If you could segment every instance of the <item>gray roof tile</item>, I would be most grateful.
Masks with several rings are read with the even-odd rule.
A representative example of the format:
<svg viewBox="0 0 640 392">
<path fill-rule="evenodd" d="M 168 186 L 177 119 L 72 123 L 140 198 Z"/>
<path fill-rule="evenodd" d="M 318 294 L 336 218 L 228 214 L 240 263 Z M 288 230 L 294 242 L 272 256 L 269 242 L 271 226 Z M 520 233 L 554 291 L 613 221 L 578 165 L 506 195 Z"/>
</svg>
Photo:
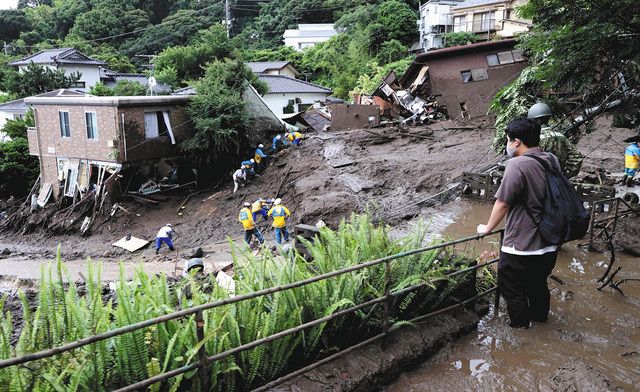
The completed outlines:
<svg viewBox="0 0 640 392">
<path fill-rule="evenodd" d="M 290 63 L 289 61 L 273 61 L 269 62 L 244 62 L 254 73 L 262 73 L 267 70 L 274 69 L 283 69 L 286 65 Z"/>
<path fill-rule="evenodd" d="M 262 74 L 258 75 L 259 79 L 265 82 L 269 88 L 269 93 L 325 93 L 329 94 L 333 91 L 325 87 L 283 75 L 272 75 Z"/>
<path fill-rule="evenodd" d="M 43 50 L 33 55 L 8 63 L 13 66 L 27 65 L 32 62 L 36 64 L 74 64 L 97 65 L 105 65 L 103 61 L 93 59 L 84 55 L 75 49 L 71 48 L 60 48 L 56 49 L 51 49 Z"/>
</svg>

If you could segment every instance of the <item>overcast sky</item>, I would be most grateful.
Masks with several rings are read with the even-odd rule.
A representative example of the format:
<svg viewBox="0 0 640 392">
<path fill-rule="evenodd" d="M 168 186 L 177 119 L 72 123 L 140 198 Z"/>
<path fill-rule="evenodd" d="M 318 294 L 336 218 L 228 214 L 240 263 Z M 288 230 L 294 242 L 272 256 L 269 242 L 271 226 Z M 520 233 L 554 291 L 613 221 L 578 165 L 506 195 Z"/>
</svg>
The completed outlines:
<svg viewBox="0 0 640 392">
<path fill-rule="evenodd" d="M 0 0 L 0 9 L 16 8 L 16 7 L 18 0 Z"/>
</svg>

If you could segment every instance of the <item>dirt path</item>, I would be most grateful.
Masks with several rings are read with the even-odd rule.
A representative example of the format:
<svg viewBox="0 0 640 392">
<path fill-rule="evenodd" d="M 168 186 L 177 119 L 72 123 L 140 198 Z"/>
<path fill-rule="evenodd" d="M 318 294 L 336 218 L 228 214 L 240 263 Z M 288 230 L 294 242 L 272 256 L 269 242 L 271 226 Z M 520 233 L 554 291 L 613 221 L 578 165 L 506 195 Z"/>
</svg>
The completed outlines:
<svg viewBox="0 0 640 392">
<path fill-rule="evenodd" d="M 609 256 L 605 254 L 587 253 L 570 244 L 563 246 L 553 274 L 563 281 L 563 286 L 551 280 L 552 296 L 552 310 L 549 321 L 544 324 L 538 323 L 528 330 L 513 330 L 507 327 L 508 318 L 503 300 L 499 313 L 492 312 L 481 321 L 477 331 L 451 344 L 432 359 L 403 375 L 387 388 L 387 392 L 433 391 L 635 391 L 640 381 L 640 282 L 627 283 L 622 287 L 626 295 L 622 296 L 609 289 L 598 292 L 596 279 L 604 272 Z M 460 237 L 473 234 L 478 223 L 487 220 L 490 206 L 485 205 L 469 206 L 444 233 L 452 237 Z M 623 267 L 621 274 L 625 277 L 640 278 L 640 264 L 638 258 L 619 254 L 616 264 Z M 475 246 L 475 252 L 496 246 L 489 241 L 482 241 Z"/>
</svg>

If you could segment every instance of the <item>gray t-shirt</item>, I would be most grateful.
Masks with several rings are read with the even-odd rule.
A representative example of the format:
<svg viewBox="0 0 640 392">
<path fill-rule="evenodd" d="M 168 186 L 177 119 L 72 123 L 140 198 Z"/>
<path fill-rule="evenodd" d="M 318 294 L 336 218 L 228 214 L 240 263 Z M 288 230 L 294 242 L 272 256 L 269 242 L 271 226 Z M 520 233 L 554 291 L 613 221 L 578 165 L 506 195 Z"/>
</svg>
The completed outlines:
<svg viewBox="0 0 640 392">
<path fill-rule="evenodd" d="M 523 155 L 509 160 L 500 186 L 494 197 L 505 202 L 509 205 L 506 221 L 505 233 L 502 250 L 508 253 L 523 254 L 543 254 L 551 251 L 555 251 L 556 247 L 545 242 L 538 233 L 537 226 L 525 209 L 525 202 L 534 218 L 539 219 L 546 196 L 546 172 L 539 162 L 527 156 L 535 155 L 542 158 L 558 169 L 559 167 L 558 159 L 552 154 L 544 152 L 538 147 L 528 149 Z"/>
</svg>

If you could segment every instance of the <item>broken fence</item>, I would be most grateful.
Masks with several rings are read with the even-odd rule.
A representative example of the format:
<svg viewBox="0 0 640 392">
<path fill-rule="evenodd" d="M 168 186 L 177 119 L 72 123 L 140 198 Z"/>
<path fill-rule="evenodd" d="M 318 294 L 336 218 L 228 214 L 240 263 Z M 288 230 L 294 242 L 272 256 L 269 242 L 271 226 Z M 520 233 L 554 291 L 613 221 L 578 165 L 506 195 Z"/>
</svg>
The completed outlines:
<svg viewBox="0 0 640 392">
<path fill-rule="evenodd" d="M 134 391 L 197 369 L 203 390 L 209 390 L 209 379 L 208 374 L 209 364 L 278 339 L 380 303 L 383 303 L 383 329 L 382 333 L 266 384 L 253 391 L 264 391 L 272 387 L 375 341 L 380 340 L 404 325 L 390 325 L 390 308 L 393 297 L 405 294 L 488 266 L 498 262 L 497 258 L 418 284 L 391 293 L 390 273 L 392 261 L 405 257 L 433 250 L 442 249 L 492 236 L 499 235 L 499 244 L 503 242 L 504 228 L 484 235 L 476 235 L 408 251 L 370 261 L 289 284 L 221 300 L 174 312 L 99 334 L 91 336 L 60 346 L 27 355 L 0 360 L 0 369 L 24 364 L 70 351 L 94 343 L 179 318 L 195 314 L 196 331 L 199 342 L 205 337 L 203 312 L 210 309 L 252 299 L 271 294 L 304 286 L 309 284 L 385 263 L 385 295 L 338 312 L 262 338 L 209 357 L 204 349 L 205 345 L 201 345 L 198 354 L 198 361 L 157 375 L 119 389 L 114 392 Z M 492 293 L 496 293 L 495 306 L 499 304 L 499 294 L 497 285 L 456 304 L 431 312 L 407 321 L 411 323 L 420 322 L 432 317 L 466 305 Z"/>
</svg>

